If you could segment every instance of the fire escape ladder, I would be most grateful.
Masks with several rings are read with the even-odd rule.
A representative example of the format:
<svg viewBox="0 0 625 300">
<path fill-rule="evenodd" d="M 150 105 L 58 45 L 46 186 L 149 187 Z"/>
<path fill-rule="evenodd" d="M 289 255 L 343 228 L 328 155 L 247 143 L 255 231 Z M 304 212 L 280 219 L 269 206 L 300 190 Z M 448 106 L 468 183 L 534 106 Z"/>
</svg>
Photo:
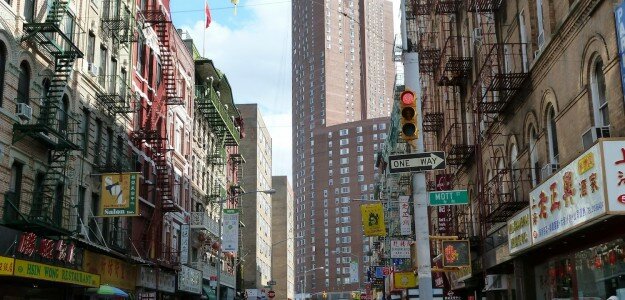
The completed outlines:
<svg viewBox="0 0 625 300">
<path fill-rule="evenodd" d="M 456 14 L 458 11 L 460 7 L 462 1 L 460 0 L 436 0 L 436 2 L 434 6 L 434 10 L 435 14 L 443 15 L 446 14 Z"/>
<path fill-rule="evenodd" d="M 125 5 L 121 6 L 121 2 L 118 0 L 104 0 L 102 4 L 102 27 L 105 37 L 112 38 L 115 45 L 126 44 L 137 41 L 137 33 L 135 20 L 130 10 L 130 8 Z"/>
<path fill-rule="evenodd" d="M 503 2 L 503 0 L 467 0 L 467 10 L 470 12 L 493 12 L 498 10 L 501 6 Z"/>
<path fill-rule="evenodd" d="M 462 53 L 463 45 L 469 45 L 470 41 L 467 37 L 457 36 L 451 36 L 446 39 L 445 44 L 441 53 L 441 62 L 437 84 L 440 86 L 462 86 L 466 81 L 471 71 L 472 63 L 472 57 L 466 56 Z"/>
</svg>

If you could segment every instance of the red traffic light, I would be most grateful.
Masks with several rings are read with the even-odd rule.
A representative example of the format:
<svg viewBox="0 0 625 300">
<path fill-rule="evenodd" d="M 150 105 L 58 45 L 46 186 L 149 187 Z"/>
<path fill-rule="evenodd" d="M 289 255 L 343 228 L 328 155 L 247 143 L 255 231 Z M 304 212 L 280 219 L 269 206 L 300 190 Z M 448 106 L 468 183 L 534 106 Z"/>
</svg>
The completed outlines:
<svg viewBox="0 0 625 300">
<path fill-rule="evenodd" d="M 412 105 L 415 103 L 416 97 L 415 93 L 411 91 L 407 90 L 405 91 L 403 91 L 400 96 L 400 99 L 403 105 Z"/>
</svg>

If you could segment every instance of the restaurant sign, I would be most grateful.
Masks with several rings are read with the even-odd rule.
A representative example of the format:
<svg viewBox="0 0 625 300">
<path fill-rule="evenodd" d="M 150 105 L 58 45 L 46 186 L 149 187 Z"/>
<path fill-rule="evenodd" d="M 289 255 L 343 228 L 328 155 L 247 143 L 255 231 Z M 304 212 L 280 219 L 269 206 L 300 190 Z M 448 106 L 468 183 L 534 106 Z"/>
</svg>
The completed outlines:
<svg viewBox="0 0 625 300">
<path fill-rule="evenodd" d="M 525 249 L 529 248 L 531 245 L 531 237 L 530 216 L 530 212 L 529 208 L 526 208 L 510 219 L 509 219 L 507 223 L 508 237 L 508 245 L 510 254 L 513 254 Z"/>
<path fill-rule="evenodd" d="M 564 167 L 530 193 L 530 200 L 532 239 L 532 244 L 534 245 L 544 242 L 565 232 L 573 230 L 598 218 L 608 213 L 625 214 L 625 141 L 609 140 L 603 140 L 596 144 L 576 159 Z"/>
<path fill-rule="evenodd" d="M 411 243 L 413 242 L 406 240 L 391 240 L 390 247 L 390 257 L 393 258 L 405 258 L 407 259 L 411 258 Z"/>
<path fill-rule="evenodd" d="M 16 248 L 15 248 L 18 258 L 35 259 L 39 259 L 47 262 L 56 263 L 60 263 L 64 265 L 80 266 L 81 262 L 80 258 L 82 253 L 80 249 L 76 247 L 74 243 L 63 240 L 55 240 L 37 236 L 35 233 L 29 232 L 23 232 L 20 236 Z"/>
<path fill-rule="evenodd" d="M 95 274 L 49 265 L 17 259 L 15 259 L 13 269 L 14 271 L 13 276 L 50 281 L 65 283 L 89 287 L 100 287 L 100 275 Z"/>
</svg>

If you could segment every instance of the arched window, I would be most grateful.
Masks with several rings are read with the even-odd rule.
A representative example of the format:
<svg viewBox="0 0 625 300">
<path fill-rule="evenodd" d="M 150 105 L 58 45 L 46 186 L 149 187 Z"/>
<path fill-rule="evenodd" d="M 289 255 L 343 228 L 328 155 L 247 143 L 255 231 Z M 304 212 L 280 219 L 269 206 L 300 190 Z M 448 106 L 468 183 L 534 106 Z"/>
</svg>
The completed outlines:
<svg viewBox="0 0 625 300">
<path fill-rule="evenodd" d="M 599 57 L 594 63 L 592 68 L 592 72 L 590 80 L 591 86 L 592 103 L 593 109 L 594 125 L 597 127 L 602 127 L 610 125 L 609 116 L 608 105 L 607 101 L 606 92 L 605 77 L 603 73 L 603 61 Z"/>
<path fill-rule="evenodd" d="M 555 111 L 552 105 L 547 110 L 547 131 L 548 145 L 549 163 L 555 165 L 559 164 L 559 154 L 557 136 L 555 116 Z"/>
<path fill-rule="evenodd" d="M 6 47 L 4 43 L 0 42 L 0 106 L 2 106 L 4 95 L 3 96 L 4 88 L 4 77 L 6 65 L 7 57 L 7 52 Z"/>
<path fill-rule="evenodd" d="M 531 174 L 532 188 L 538 184 L 539 177 L 539 173 L 540 169 L 538 165 L 538 156 L 536 147 L 537 141 L 537 135 L 536 130 L 533 125 L 529 129 L 529 134 L 528 138 L 529 142 L 529 157 L 531 169 Z"/>
<path fill-rule="evenodd" d="M 23 103 L 28 104 L 30 95 L 29 96 L 30 86 L 30 67 L 26 61 L 22 61 L 22 63 L 20 64 L 18 81 L 17 100 L 18 103 Z"/>
<path fill-rule="evenodd" d="M 47 97 L 50 89 L 51 83 L 49 79 L 47 78 L 45 78 L 42 83 L 43 89 L 42 97 L 44 98 Z"/>
<path fill-rule="evenodd" d="M 510 155 L 510 169 L 511 177 L 512 191 L 513 201 L 521 201 L 520 196 L 520 179 L 521 175 L 520 170 L 518 159 L 518 150 L 516 144 L 513 144 L 511 148 Z"/>
</svg>

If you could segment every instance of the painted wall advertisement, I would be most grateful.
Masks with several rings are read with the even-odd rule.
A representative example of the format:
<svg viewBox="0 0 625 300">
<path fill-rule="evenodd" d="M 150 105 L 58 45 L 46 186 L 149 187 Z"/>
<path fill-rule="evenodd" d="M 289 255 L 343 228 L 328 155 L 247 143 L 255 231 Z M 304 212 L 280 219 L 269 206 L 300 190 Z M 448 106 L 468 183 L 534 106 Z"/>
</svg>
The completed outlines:
<svg viewBox="0 0 625 300">
<path fill-rule="evenodd" d="M 192 268 L 185 265 L 181 265 L 181 269 L 178 275 L 178 290 L 196 294 L 201 294 L 202 288 L 202 272 L 198 270 Z"/>
<path fill-rule="evenodd" d="M 101 284 L 108 284 L 123 289 L 131 291 L 135 289 L 136 277 L 136 268 L 132 265 L 118 259 L 104 255 L 97 254 L 89 251 L 85 251 L 83 262 L 83 270 L 92 273 L 99 274 L 101 279 Z"/>
<path fill-rule="evenodd" d="M 223 235 L 222 237 L 223 241 L 223 251 L 228 252 L 237 252 L 238 250 L 239 221 L 239 209 L 223 209 L 223 227 L 222 231 Z"/>
<path fill-rule="evenodd" d="M 400 258 L 407 259 L 411 258 L 411 243 L 413 242 L 406 240 L 391 240 L 390 247 L 390 254 L 391 258 Z"/>
<path fill-rule="evenodd" d="M 139 215 L 138 207 L 139 175 L 141 173 L 106 173 L 101 175 L 101 196 L 100 207 L 98 217 L 112 217 L 135 216 Z"/>
<path fill-rule="evenodd" d="M 364 234 L 366 236 L 386 236 L 386 229 L 385 225 L 383 207 L 381 203 L 377 203 L 375 204 L 369 204 L 361 205 L 361 212 Z"/>
<path fill-rule="evenodd" d="M 399 206 L 400 228 L 400 235 L 412 235 L 412 218 L 410 212 L 410 207 L 409 200 L 410 196 L 402 196 L 404 195 L 398 197 Z"/>
</svg>

